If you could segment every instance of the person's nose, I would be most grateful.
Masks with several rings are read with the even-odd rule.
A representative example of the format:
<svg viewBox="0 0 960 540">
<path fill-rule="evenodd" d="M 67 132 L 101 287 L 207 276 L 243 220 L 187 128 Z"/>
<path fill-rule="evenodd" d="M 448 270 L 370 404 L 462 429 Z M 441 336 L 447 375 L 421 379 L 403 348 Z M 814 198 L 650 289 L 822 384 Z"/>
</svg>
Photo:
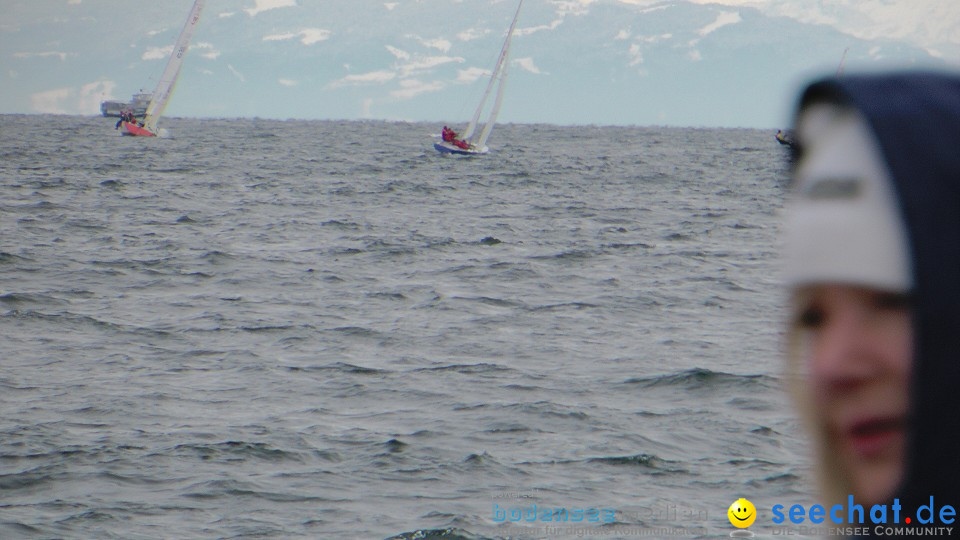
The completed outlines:
<svg viewBox="0 0 960 540">
<path fill-rule="evenodd" d="M 821 390 L 833 391 L 846 389 L 858 385 L 871 376 L 875 366 L 876 343 L 868 324 L 866 314 L 852 306 L 836 310 L 831 314 L 815 337 L 812 354 L 811 373 Z"/>
</svg>

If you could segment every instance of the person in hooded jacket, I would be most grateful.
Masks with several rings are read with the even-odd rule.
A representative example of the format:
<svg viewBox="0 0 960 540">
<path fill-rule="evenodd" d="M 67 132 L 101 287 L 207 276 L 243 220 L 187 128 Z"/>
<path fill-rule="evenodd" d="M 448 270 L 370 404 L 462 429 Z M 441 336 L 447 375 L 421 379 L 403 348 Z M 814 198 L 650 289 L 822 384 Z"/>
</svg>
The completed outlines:
<svg viewBox="0 0 960 540">
<path fill-rule="evenodd" d="M 850 496 L 866 509 L 866 525 L 873 526 L 869 513 L 872 505 L 888 505 L 887 525 L 914 529 L 913 533 L 936 534 L 928 527 L 947 526 L 960 537 L 956 516 L 960 509 L 960 75 L 930 72 L 895 72 L 819 80 L 808 86 L 800 98 L 795 124 L 798 149 L 790 192 L 784 208 L 784 275 L 792 298 L 786 378 L 811 434 L 822 499 L 827 509 L 836 504 L 848 505 Z M 894 523 L 893 504 L 900 504 L 899 521 Z"/>
</svg>

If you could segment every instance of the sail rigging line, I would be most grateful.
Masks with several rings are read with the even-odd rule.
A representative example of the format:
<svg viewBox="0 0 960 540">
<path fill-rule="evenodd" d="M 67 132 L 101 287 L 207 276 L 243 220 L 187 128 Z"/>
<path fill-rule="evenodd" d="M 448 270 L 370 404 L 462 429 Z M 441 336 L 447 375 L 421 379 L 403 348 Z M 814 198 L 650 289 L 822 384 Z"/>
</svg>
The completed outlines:
<svg viewBox="0 0 960 540">
<path fill-rule="evenodd" d="M 844 70 L 846 57 L 850 47 L 846 47 L 844 51 L 840 62 L 835 75 L 836 77 L 840 77 Z"/>
</svg>

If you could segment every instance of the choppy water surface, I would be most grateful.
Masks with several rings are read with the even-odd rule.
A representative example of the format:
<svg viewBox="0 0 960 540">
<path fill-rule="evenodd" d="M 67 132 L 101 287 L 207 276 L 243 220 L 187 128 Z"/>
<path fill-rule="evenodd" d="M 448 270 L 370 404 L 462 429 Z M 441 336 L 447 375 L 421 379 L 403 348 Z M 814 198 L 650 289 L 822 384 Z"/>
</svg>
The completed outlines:
<svg viewBox="0 0 960 540">
<path fill-rule="evenodd" d="M 445 158 L 431 149 L 433 124 L 168 119 L 169 139 L 119 138 L 108 118 L 2 116 L 0 120 L 0 407 L 0 538 L 384 538 L 426 530 L 431 536 L 553 538 L 576 536 L 535 523 L 497 523 L 497 510 L 608 508 L 617 512 L 604 537 L 626 537 L 659 527 L 700 527 L 700 536 L 729 536 L 726 507 L 743 496 L 761 508 L 808 499 L 806 448 L 780 385 L 782 297 L 777 284 L 776 237 L 787 163 L 767 131 L 499 125 L 490 142 L 493 153 L 479 158 Z"/>
</svg>

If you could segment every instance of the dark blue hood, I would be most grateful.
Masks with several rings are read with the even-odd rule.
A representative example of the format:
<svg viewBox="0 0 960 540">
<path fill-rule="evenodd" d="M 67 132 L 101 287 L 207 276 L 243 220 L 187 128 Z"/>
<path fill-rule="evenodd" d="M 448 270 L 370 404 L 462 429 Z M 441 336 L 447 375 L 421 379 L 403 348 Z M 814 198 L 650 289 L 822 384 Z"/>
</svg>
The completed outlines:
<svg viewBox="0 0 960 540">
<path fill-rule="evenodd" d="M 915 288 L 913 296 L 915 349 L 911 420 L 909 431 L 907 474 L 900 494 L 901 504 L 911 513 L 933 495 L 937 508 L 948 503 L 960 512 L 960 74 L 904 72 L 891 74 L 852 76 L 823 80 L 810 85 L 802 95 L 800 109 L 812 103 L 826 101 L 851 105 L 861 111 L 876 134 L 894 181 L 910 242 Z"/>
</svg>

